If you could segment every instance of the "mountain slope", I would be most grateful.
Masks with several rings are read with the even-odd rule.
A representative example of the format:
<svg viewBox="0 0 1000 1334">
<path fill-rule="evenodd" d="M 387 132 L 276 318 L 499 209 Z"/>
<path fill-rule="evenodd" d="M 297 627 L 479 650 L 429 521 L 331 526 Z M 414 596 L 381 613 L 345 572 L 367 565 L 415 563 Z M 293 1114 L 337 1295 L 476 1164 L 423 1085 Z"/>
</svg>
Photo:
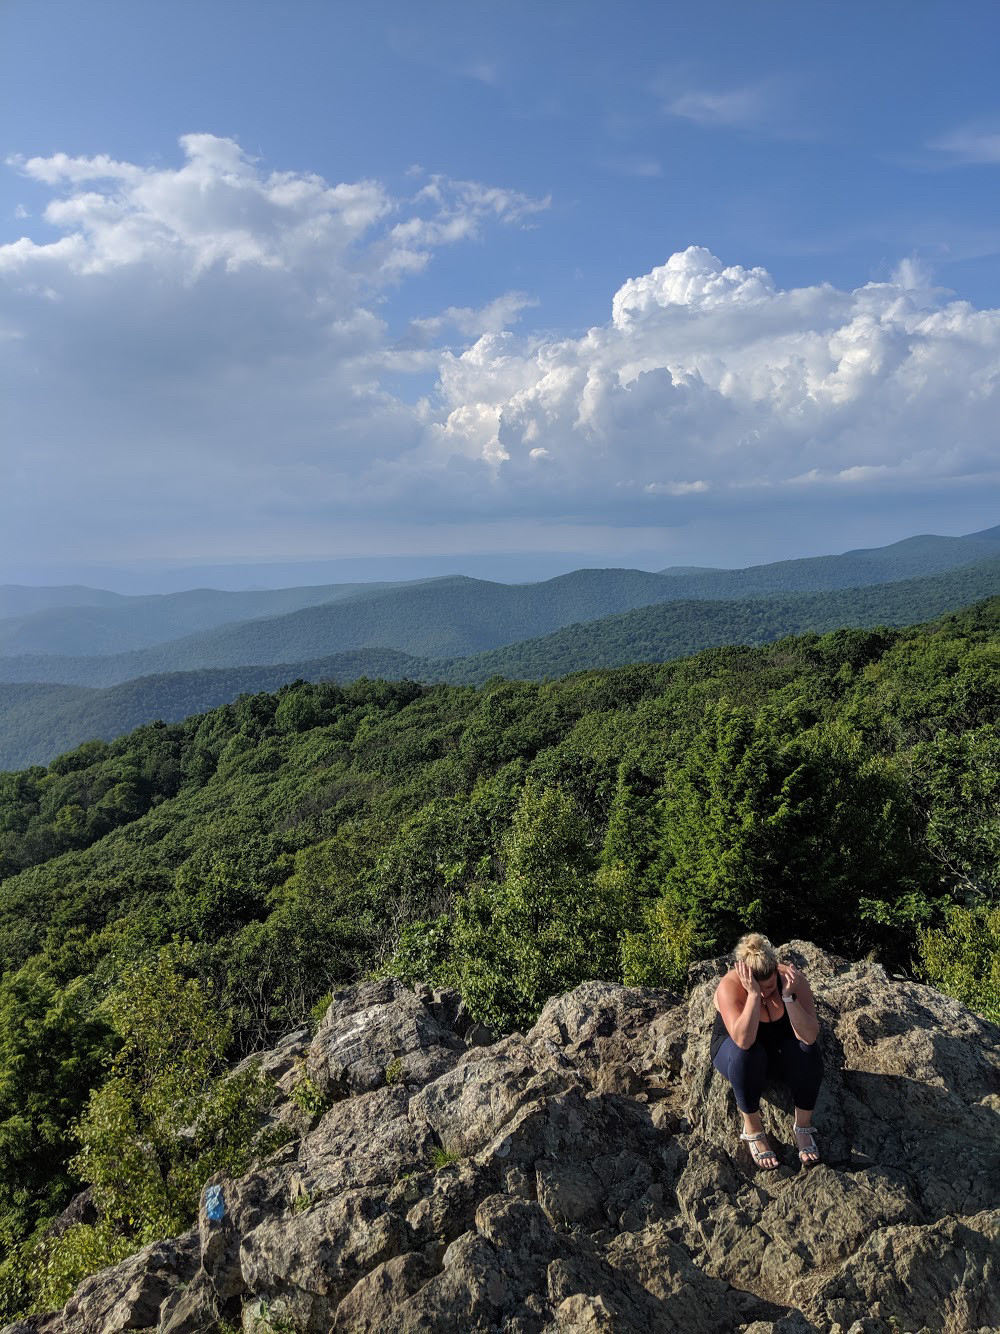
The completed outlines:
<svg viewBox="0 0 1000 1334">
<path fill-rule="evenodd" d="M 101 589 L 95 589 L 80 585 L 36 586 L 9 584 L 0 584 L 0 618 L 29 615 L 35 612 L 53 608 L 90 607 L 114 607 L 126 600 L 124 595 Z"/>
<path fill-rule="evenodd" d="M 176 594 L 126 598 L 93 590 L 6 590 L 16 607 L 27 593 L 41 598 L 41 605 L 0 621 L 0 655 L 7 658 L 112 656 L 152 649 L 145 655 L 68 677 L 24 661 L 0 668 L 0 680 L 69 680 L 77 684 L 107 685 L 137 676 L 182 670 L 286 662 L 367 646 L 386 646 L 417 655 L 450 656 L 480 652 L 551 632 L 565 626 L 668 600 L 733 600 L 782 593 L 831 590 L 896 581 L 954 568 L 1000 553 L 1000 528 L 962 537 L 918 536 L 884 547 L 732 570 L 673 567 L 655 574 L 644 570 L 580 570 L 539 583 L 512 585 L 455 576 L 406 584 L 347 584 L 234 593 L 202 588 Z M 99 604 L 61 607 L 45 599 L 62 597 Z M 339 615 L 317 609 L 337 602 L 352 604 Z"/>
<path fill-rule="evenodd" d="M 174 594 L 120 597 L 112 604 L 49 607 L 0 620 L 0 656 L 39 654 L 90 656 L 129 651 L 234 622 L 274 616 L 307 607 L 375 593 L 396 585 L 350 583 L 257 591 L 229 592 L 211 589 L 196 589 Z"/>
<path fill-rule="evenodd" d="M 92 1089 L 106 1082 L 115 1039 L 104 1027 L 110 989 L 155 977 L 172 950 L 178 987 L 203 987 L 233 1037 L 233 1060 L 300 1026 L 318 1001 L 377 969 L 463 988 L 467 1009 L 483 1024 L 517 1011 L 525 1035 L 549 992 L 563 992 L 598 972 L 645 988 L 666 985 L 688 960 L 664 949 L 661 906 L 725 950 L 748 918 L 775 939 L 812 932 L 852 958 L 873 948 L 891 972 L 928 958 L 914 924 L 939 925 L 968 885 L 997 894 L 995 845 L 1000 598 L 909 631 L 845 631 L 757 648 L 718 650 L 670 663 L 586 672 L 545 684 L 496 681 L 481 689 L 372 681 L 345 686 L 303 684 L 249 697 L 178 724 L 147 725 L 111 744 L 88 744 L 42 768 L 0 777 L 0 1145 L 0 1222 L 6 1238 L 27 1239 L 79 1189 L 74 1131 Z M 982 1014 L 1000 1015 L 986 922 L 981 937 L 955 931 L 959 968 L 945 955 L 945 982 Z M 874 1148 L 898 1145 L 899 1091 L 882 1066 L 855 1079 L 853 1097 L 887 1120 L 874 1128 Z M 887 1207 L 880 1227 L 898 1219 L 900 1173 L 874 1183 L 866 1140 L 864 1158 L 839 1165 Z M 280 1190 L 276 1245 L 292 1225 L 353 1199 L 336 1181 L 331 1194 L 296 1205 Z M 937 1137 L 916 1135 L 903 1143 L 907 1190 L 936 1177 Z M 965 1038 L 935 1048 L 942 1078 L 982 1056 L 981 1030 L 965 1025 Z M 383 1102 L 411 1096 L 405 1046 L 371 1067 L 393 1087 L 373 1090 Z M 979 1189 L 992 1188 L 992 1160 L 957 1178 L 947 1150 L 945 1180 L 976 1210 Z M 606 1084 L 600 1098 L 571 1099 L 573 1144 L 591 1112 L 619 1116 L 622 1103 Z M 648 1205 L 676 1203 L 670 1189 L 647 1196 L 649 1155 L 619 1163 Z M 962 1077 L 963 1094 L 978 1104 L 960 1126 L 967 1147 L 991 1114 L 974 1079 Z M 879 1057 L 904 1040 L 875 1022 L 869 996 L 860 1017 Z M 935 1179 L 919 1199 L 921 1226 L 950 1210 Z M 851 1154 L 860 1142 L 833 1117 L 823 1152 Z M 442 1172 L 461 1149 L 442 1120 L 433 1143 Z M 527 1058 L 508 1084 L 519 1097 L 541 1069 Z M 445 1195 L 465 1228 L 464 1169 Z M 698 1171 L 684 1177 L 684 1199 L 697 1200 L 713 1184 Z M 541 1168 L 526 1179 L 543 1202 L 558 1188 Z M 533 1144 L 547 1124 L 533 1113 L 514 1122 Z M 401 1200 L 414 1186 L 391 1166 L 385 1185 Z M 670 1040 L 658 1048 L 671 1078 L 681 1051 Z M 138 1125 L 128 1150 L 142 1159 L 149 1141 Z M 832 1181 L 827 1169 L 806 1177 L 810 1192 Z M 155 1006 L 177 993 L 142 987 Z M 670 1223 L 662 1236 L 668 1259 L 678 1235 Z M 88 1250 L 96 1269 L 121 1257 Z M 659 1225 L 636 1205 L 639 1232 Z M 412 1227 L 428 1212 L 405 1199 Z M 934 1124 L 959 1124 L 944 1102 Z M 830 1217 L 826 1201 L 811 1197 L 814 1217 Z M 689 1133 L 668 1120 L 659 1134 Z M 653 1096 L 634 1115 L 650 1117 Z"/>
<path fill-rule="evenodd" d="M 242 694 L 274 690 L 297 679 L 348 682 L 363 677 L 396 679 L 426 676 L 426 661 L 390 650 L 364 648 L 304 663 L 215 669 L 138 678 L 107 688 L 38 683 L 24 684 L 0 683 L 0 770 L 12 770 L 49 762 L 52 758 L 91 739 L 110 740 L 151 721 L 177 722 L 234 700 Z"/>
<path fill-rule="evenodd" d="M 385 647 L 420 656 L 457 657 L 550 632 L 562 626 L 661 600 L 673 581 L 644 570 L 581 570 L 537 584 L 509 585 L 456 576 L 381 591 L 331 604 L 309 607 L 285 615 L 229 625 L 143 650 L 122 654 L 80 658 L 33 655 L 0 659 L 0 681 L 58 681 L 71 684 L 109 685 L 142 675 L 204 668 L 293 662 L 369 646 Z"/>
<path fill-rule="evenodd" d="M 1000 527 L 963 537 L 917 536 L 880 548 L 858 549 L 841 554 L 798 559 L 739 569 L 686 574 L 668 571 L 673 581 L 673 595 L 701 599 L 730 599 L 782 592 L 823 591 L 903 580 L 944 571 L 1000 554 Z"/>
<path fill-rule="evenodd" d="M 422 658 L 390 649 L 353 650 L 301 661 L 153 675 L 98 690 L 42 684 L 0 684 L 0 770 L 42 762 L 90 738 L 111 739 L 146 721 L 174 721 L 234 699 L 243 692 L 274 689 L 295 679 L 348 681 L 361 675 L 478 685 L 493 676 L 535 680 L 587 669 L 664 661 L 727 644 L 762 644 L 793 634 L 878 625 L 904 625 L 1000 595 L 1000 558 L 937 576 L 832 593 L 791 595 L 734 602 L 669 602 L 567 627 L 554 633 L 481 654 L 447 659 Z M 63 660 L 39 659 L 39 666 Z"/>
<path fill-rule="evenodd" d="M 669 602 L 562 629 L 554 634 L 455 661 L 430 665 L 441 680 L 478 685 L 493 676 L 536 680 L 590 668 L 619 666 L 642 661 L 663 661 L 726 644 L 760 645 L 790 635 L 813 631 L 821 633 L 844 627 L 900 626 L 947 612 L 1000 594 L 1000 557 L 944 573 L 895 583 L 814 594 L 797 594 L 732 602 Z"/>
<path fill-rule="evenodd" d="M 616 623 L 601 631 L 579 631 L 550 657 L 547 648 L 527 675 L 542 675 L 591 664 L 596 653 L 599 664 L 679 655 L 722 642 L 758 642 L 801 630 L 849 624 L 906 623 L 1000 592 L 1000 554 L 989 559 L 921 579 L 826 592 L 753 599 L 743 612 L 735 601 L 713 611 L 709 602 L 685 606 L 692 595 L 675 587 L 693 582 L 686 576 L 662 576 L 638 570 L 581 570 L 537 584 L 507 585 L 456 576 L 382 591 L 250 622 L 240 622 L 131 653 L 83 658 L 40 656 L 0 658 L 0 681 L 41 681 L 106 686 L 144 675 L 222 667 L 294 663 L 362 647 L 389 648 L 419 657 L 460 658 L 520 644 L 509 665 L 503 655 L 483 660 L 479 670 L 525 674 L 528 653 L 522 642 L 637 608 L 660 605 L 659 613 L 649 612 L 642 625 L 658 626 L 648 652 L 627 639 L 633 623 Z M 584 663 L 571 646 L 582 634 L 587 643 Z"/>
</svg>

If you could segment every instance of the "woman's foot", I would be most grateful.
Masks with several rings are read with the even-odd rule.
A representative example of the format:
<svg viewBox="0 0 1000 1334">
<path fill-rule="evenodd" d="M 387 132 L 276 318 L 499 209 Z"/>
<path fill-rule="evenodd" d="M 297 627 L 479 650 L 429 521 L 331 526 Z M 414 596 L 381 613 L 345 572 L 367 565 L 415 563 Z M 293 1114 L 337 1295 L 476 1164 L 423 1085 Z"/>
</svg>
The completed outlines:
<svg viewBox="0 0 1000 1334">
<path fill-rule="evenodd" d="M 761 1130 L 751 1133 L 743 1132 L 740 1136 L 741 1141 L 746 1142 L 756 1165 L 765 1170 L 775 1170 L 779 1165 L 778 1157 L 768 1144 L 765 1132 Z"/>
<path fill-rule="evenodd" d="M 800 1162 L 807 1167 L 819 1162 L 820 1158 L 816 1142 L 814 1128 L 810 1125 L 805 1126 L 793 1125 Z"/>
</svg>

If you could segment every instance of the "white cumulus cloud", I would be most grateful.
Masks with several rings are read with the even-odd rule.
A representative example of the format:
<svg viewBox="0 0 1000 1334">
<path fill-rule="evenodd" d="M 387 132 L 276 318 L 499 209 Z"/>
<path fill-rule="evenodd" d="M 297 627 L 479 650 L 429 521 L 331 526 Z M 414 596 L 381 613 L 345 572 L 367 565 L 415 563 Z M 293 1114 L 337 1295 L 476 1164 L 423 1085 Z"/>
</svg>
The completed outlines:
<svg viewBox="0 0 1000 1334">
<path fill-rule="evenodd" d="M 524 466 L 537 447 L 548 451 L 547 477 L 567 505 L 600 504 L 612 485 L 619 495 L 673 499 L 823 485 L 856 487 L 1000 478 L 995 423 L 1000 405 L 1000 311 L 977 309 L 931 287 L 925 272 L 904 260 L 892 281 L 867 284 L 850 293 L 825 285 L 781 291 L 766 270 L 725 264 L 702 247 L 691 247 L 645 275 L 626 281 L 611 300 L 611 319 L 579 338 L 533 342 L 508 335 L 482 337 L 461 356 L 445 360 L 440 380 L 441 410 L 447 424 L 436 440 L 437 447 L 481 453 L 515 491 L 520 480 L 537 495 L 537 475 Z M 462 443 L 467 410 L 475 404 L 474 425 Z"/>
<path fill-rule="evenodd" d="M 270 170 L 227 138 L 185 135 L 179 165 L 143 166 L 101 156 L 16 160 L 12 167 L 52 190 L 42 221 L 25 219 L 26 236 L 0 248 L 7 449 L 1 460 L 0 533 L 8 555 L 43 542 L 65 554 L 282 554 L 294 537 L 295 551 L 347 554 L 359 532 L 371 546 L 400 525 L 492 523 L 523 535 L 534 523 L 652 529 L 706 515 L 824 502 L 833 508 L 939 486 L 985 495 L 998 481 L 996 426 L 1000 404 L 1000 311 L 977 308 L 936 288 L 917 263 L 903 259 L 891 280 L 846 291 L 824 283 L 784 290 L 761 266 L 727 262 L 694 245 L 608 293 L 607 319 L 577 336 L 521 332 L 536 298 L 497 281 L 496 295 L 475 306 L 458 290 L 419 316 L 393 321 L 396 292 L 442 248 L 475 238 L 488 256 L 491 229 L 532 227 L 549 204 L 507 188 L 415 172 L 403 197 L 378 180 L 332 183 L 314 174 Z"/>
</svg>

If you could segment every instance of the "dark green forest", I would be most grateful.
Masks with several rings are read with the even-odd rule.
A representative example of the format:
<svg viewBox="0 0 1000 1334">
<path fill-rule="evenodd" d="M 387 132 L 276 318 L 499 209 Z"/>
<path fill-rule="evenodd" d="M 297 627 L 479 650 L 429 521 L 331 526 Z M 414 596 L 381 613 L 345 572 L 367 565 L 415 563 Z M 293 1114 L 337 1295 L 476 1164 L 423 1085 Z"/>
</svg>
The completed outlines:
<svg viewBox="0 0 1000 1334">
<path fill-rule="evenodd" d="M 376 649 L 351 650 L 307 663 L 212 669 L 137 678 L 112 687 L 97 688 L 45 683 L 0 683 L 0 770 L 21 768 L 44 763 L 71 748 L 93 738 L 111 740 L 151 720 L 176 721 L 230 702 L 242 694 L 276 689 L 294 679 L 350 682 L 361 676 L 393 678 L 418 677 L 424 661 L 397 651 Z"/>
<path fill-rule="evenodd" d="M 691 960 L 727 950 L 741 931 L 759 927 L 778 941 L 798 936 L 931 982 L 1000 1022 L 1000 733 L 1000 597 L 918 627 L 853 629 L 783 638 L 765 647 L 721 647 L 670 662 L 591 670 L 540 683 L 493 678 L 478 686 L 361 679 L 349 685 L 294 683 L 173 724 L 151 723 L 113 742 L 90 742 L 50 763 L 0 777 L 0 1242 L 9 1256 L 0 1274 L 0 1316 L 57 1298 L 79 1275 L 187 1222 L 207 1173 L 243 1162 L 247 1129 L 233 1108 L 253 1106 L 252 1090 L 218 1080 L 224 1066 L 306 1020 L 334 986 L 382 972 L 459 987 L 476 1016 L 496 1028 L 526 1027 L 547 997 L 592 976 L 683 989 Z M 88 1182 L 105 1210 L 103 1224 L 71 1231 L 73 1254 L 44 1235 L 46 1223 Z M 194 1123 L 196 1144 L 175 1134 Z"/>
</svg>

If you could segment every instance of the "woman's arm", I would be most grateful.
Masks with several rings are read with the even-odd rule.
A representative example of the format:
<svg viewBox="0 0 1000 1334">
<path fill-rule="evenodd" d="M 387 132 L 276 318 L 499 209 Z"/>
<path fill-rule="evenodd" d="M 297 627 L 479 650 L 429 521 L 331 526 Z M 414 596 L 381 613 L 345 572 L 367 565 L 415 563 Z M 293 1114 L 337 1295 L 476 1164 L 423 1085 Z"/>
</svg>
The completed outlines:
<svg viewBox="0 0 1000 1334">
<path fill-rule="evenodd" d="M 730 1037 L 741 1049 L 748 1049 L 756 1039 L 759 1021 L 761 1002 L 760 986 L 747 965 L 738 963 L 734 971 L 723 979 L 716 992 L 716 1003 Z"/>
<path fill-rule="evenodd" d="M 783 999 L 793 1031 L 800 1041 L 810 1045 L 816 1041 L 819 1029 L 812 993 L 805 975 L 792 964 L 783 963 L 778 966 L 784 982 Z"/>
</svg>

